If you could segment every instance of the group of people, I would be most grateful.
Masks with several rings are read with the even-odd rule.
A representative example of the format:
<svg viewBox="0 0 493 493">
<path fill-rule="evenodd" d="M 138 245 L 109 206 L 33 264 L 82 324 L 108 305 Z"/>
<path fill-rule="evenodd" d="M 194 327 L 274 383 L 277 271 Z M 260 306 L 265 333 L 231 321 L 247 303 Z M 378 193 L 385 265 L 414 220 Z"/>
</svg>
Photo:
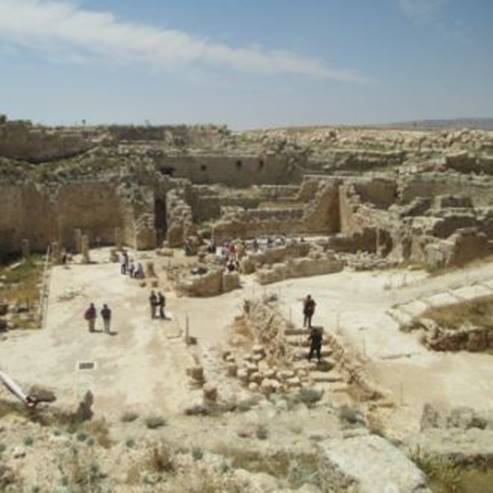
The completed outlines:
<svg viewBox="0 0 493 493">
<path fill-rule="evenodd" d="M 304 319 L 303 326 L 308 328 L 310 332 L 309 336 L 310 348 L 308 356 L 308 360 L 311 361 L 312 357 L 316 356 L 319 363 L 321 362 L 321 352 L 323 337 L 322 328 L 312 326 L 312 319 L 315 312 L 316 302 L 310 295 L 307 295 L 303 302 L 303 315 Z"/>
<path fill-rule="evenodd" d="M 151 319 L 155 319 L 158 318 L 158 314 L 157 313 L 159 309 L 159 317 L 159 318 L 165 320 L 166 319 L 165 308 L 166 302 L 165 297 L 162 292 L 155 293 L 157 292 L 151 291 L 149 298 L 150 307 Z"/>
<path fill-rule="evenodd" d="M 121 275 L 128 275 L 132 278 L 139 279 L 144 279 L 145 277 L 144 269 L 142 263 L 139 262 L 136 264 L 133 259 L 130 259 L 128 254 L 125 250 L 121 255 Z"/>
<path fill-rule="evenodd" d="M 89 332 L 91 333 L 96 332 L 96 321 L 98 316 L 96 307 L 95 307 L 94 303 L 90 303 L 84 314 L 84 318 L 88 323 Z M 111 335 L 111 328 L 112 310 L 105 303 L 100 311 L 100 315 L 102 319 L 103 323 L 104 332 Z"/>
</svg>

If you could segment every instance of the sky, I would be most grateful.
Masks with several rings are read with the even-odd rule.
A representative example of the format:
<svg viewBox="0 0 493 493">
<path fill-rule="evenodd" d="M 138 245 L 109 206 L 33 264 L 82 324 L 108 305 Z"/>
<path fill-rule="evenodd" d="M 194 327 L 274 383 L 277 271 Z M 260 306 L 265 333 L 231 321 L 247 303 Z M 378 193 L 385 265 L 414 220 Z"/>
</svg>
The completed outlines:
<svg viewBox="0 0 493 493">
<path fill-rule="evenodd" d="M 493 116 L 493 0 L 63 0 L 0 0 L 0 111 L 12 119 L 27 119 L 46 124 L 102 123 L 171 124 L 217 123 L 237 129 L 299 125 L 385 123 L 410 120 Z"/>
</svg>

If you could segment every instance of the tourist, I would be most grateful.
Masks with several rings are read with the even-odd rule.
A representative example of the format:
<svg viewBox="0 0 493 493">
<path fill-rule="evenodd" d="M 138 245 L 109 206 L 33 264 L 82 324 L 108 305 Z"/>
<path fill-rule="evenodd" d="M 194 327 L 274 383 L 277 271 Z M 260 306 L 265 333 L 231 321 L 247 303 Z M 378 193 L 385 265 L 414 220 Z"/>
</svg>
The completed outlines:
<svg viewBox="0 0 493 493">
<path fill-rule="evenodd" d="M 316 354 L 319 364 L 321 361 L 321 355 L 322 337 L 322 333 L 321 329 L 312 328 L 308 339 L 310 343 L 310 349 L 308 357 L 308 361 L 311 361 L 311 358 Z"/>
<path fill-rule="evenodd" d="M 311 328 L 311 321 L 315 311 L 316 304 L 312 297 L 309 294 L 305 299 L 303 305 L 303 311 L 304 319 L 303 326 L 306 327 Z"/>
<path fill-rule="evenodd" d="M 112 313 L 110 308 L 109 308 L 107 304 L 103 304 L 103 308 L 101 311 L 101 315 L 103 320 L 105 333 L 110 334 L 111 320 Z"/>
<path fill-rule="evenodd" d="M 227 271 L 230 272 L 234 272 L 236 269 L 235 261 L 234 258 L 230 257 L 228 260 L 226 267 Z"/>
<path fill-rule="evenodd" d="M 144 269 L 142 263 L 139 262 L 135 271 L 134 276 L 137 279 L 143 279 L 145 278 Z"/>
<path fill-rule="evenodd" d="M 122 256 L 121 271 L 122 275 L 126 275 L 129 269 L 129 257 L 127 252 L 125 251 L 122 252 Z"/>
<path fill-rule="evenodd" d="M 95 305 L 92 302 L 89 307 L 85 312 L 84 317 L 85 319 L 88 323 L 89 332 L 91 333 L 95 332 L 95 323 L 97 316 Z"/>
<path fill-rule="evenodd" d="M 129 275 L 132 279 L 134 277 L 135 269 L 135 264 L 133 260 L 134 259 L 131 259 L 129 265 L 128 269 Z"/>
<path fill-rule="evenodd" d="M 157 303 L 159 307 L 159 315 L 162 320 L 166 319 L 165 312 L 164 310 L 166 302 L 165 297 L 162 292 L 159 292 L 158 294 L 158 298 Z"/>
<path fill-rule="evenodd" d="M 149 298 L 151 317 L 151 319 L 155 319 L 156 317 L 156 308 L 158 303 L 158 299 L 155 292 L 153 291 L 152 290 Z"/>
<path fill-rule="evenodd" d="M 254 238 L 253 243 L 253 250 L 256 252 L 258 252 L 259 248 L 259 243 L 257 239 L 258 238 Z"/>
<path fill-rule="evenodd" d="M 216 246 L 213 240 L 210 240 L 208 244 L 208 252 L 213 254 L 216 253 Z"/>
</svg>

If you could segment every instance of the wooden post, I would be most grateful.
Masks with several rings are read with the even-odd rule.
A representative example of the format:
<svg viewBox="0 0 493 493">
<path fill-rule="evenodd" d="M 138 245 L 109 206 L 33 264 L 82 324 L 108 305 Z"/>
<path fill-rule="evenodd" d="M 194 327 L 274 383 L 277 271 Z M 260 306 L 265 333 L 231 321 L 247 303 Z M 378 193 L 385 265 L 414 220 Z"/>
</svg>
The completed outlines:
<svg viewBox="0 0 493 493">
<path fill-rule="evenodd" d="M 189 319 L 188 314 L 186 314 L 185 331 L 185 341 L 186 345 L 189 345 Z"/>
</svg>

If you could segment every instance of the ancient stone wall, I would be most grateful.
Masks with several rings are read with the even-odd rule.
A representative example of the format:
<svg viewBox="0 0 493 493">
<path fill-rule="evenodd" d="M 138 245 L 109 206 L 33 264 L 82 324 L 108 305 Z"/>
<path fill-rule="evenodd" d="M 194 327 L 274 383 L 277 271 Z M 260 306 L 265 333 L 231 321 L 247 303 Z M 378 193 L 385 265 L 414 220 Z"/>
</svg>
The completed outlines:
<svg viewBox="0 0 493 493">
<path fill-rule="evenodd" d="M 51 242 L 56 241 L 65 248 L 71 249 L 75 247 L 74 232 L 78 228 L 89 237 L 91 245 L 107 245 L 114 244 L 116 227 L 121 229 L 124 241 L 128 245 L 139 248 L 151 248 L 155 247 L 154 211 L 151 203 L 144 201 L 140 202 L 123 194 L 116 184 L 98 181 L 86 181 L 54 185 L 36 186 L 31 184 L 20 186 L 0 184 L 0 253 L 20 252 L 22 239 L 29 239 L 32 249 L 36 251 L 44 251 Z M 151 190 L 148 197 L 153 197 Z"/>
<path fill-rule="evenodd" d="M 0 121 L 0 156 L 20 160 L 37 163 L 71 157 L 77 155 L 90 149 L 94 144 L 76 132 L 58 131 L 44 127 L 35 126 L 27 121 L 9 121 L 2 123 Z"/>
<path fill-rule="evenodd" d="M 253 185 L 272 184 L 289 184 L 301 182 L 301 171 L 295 165 L 288 163 L 284 157 L 268 156 L 250 156 L 240 155 L 236 156 L 226 155 L 178 155 L 174 156 L 164 156 L 159 159 L 158 167 L 165 170 L 175 178 L 183 178 L 188 179 L 195 184 L 210 184 L 217 183 L 233 187 L 248 187 Z"/>
<path fill-rule="evenodd" d="M 438 195 L 454 195 L 471 197 L 473 204 L 477 207 L 481 207 L 493 205 L 493 179 L 486 176 L 466 176 L 457 174 L 443 173 L 423 173 L 419 174 L 410 175 L 399 178 L 399 202 L 402 204 L 410 203 L 417 197 L 434 197 Z"/>
</svg>

